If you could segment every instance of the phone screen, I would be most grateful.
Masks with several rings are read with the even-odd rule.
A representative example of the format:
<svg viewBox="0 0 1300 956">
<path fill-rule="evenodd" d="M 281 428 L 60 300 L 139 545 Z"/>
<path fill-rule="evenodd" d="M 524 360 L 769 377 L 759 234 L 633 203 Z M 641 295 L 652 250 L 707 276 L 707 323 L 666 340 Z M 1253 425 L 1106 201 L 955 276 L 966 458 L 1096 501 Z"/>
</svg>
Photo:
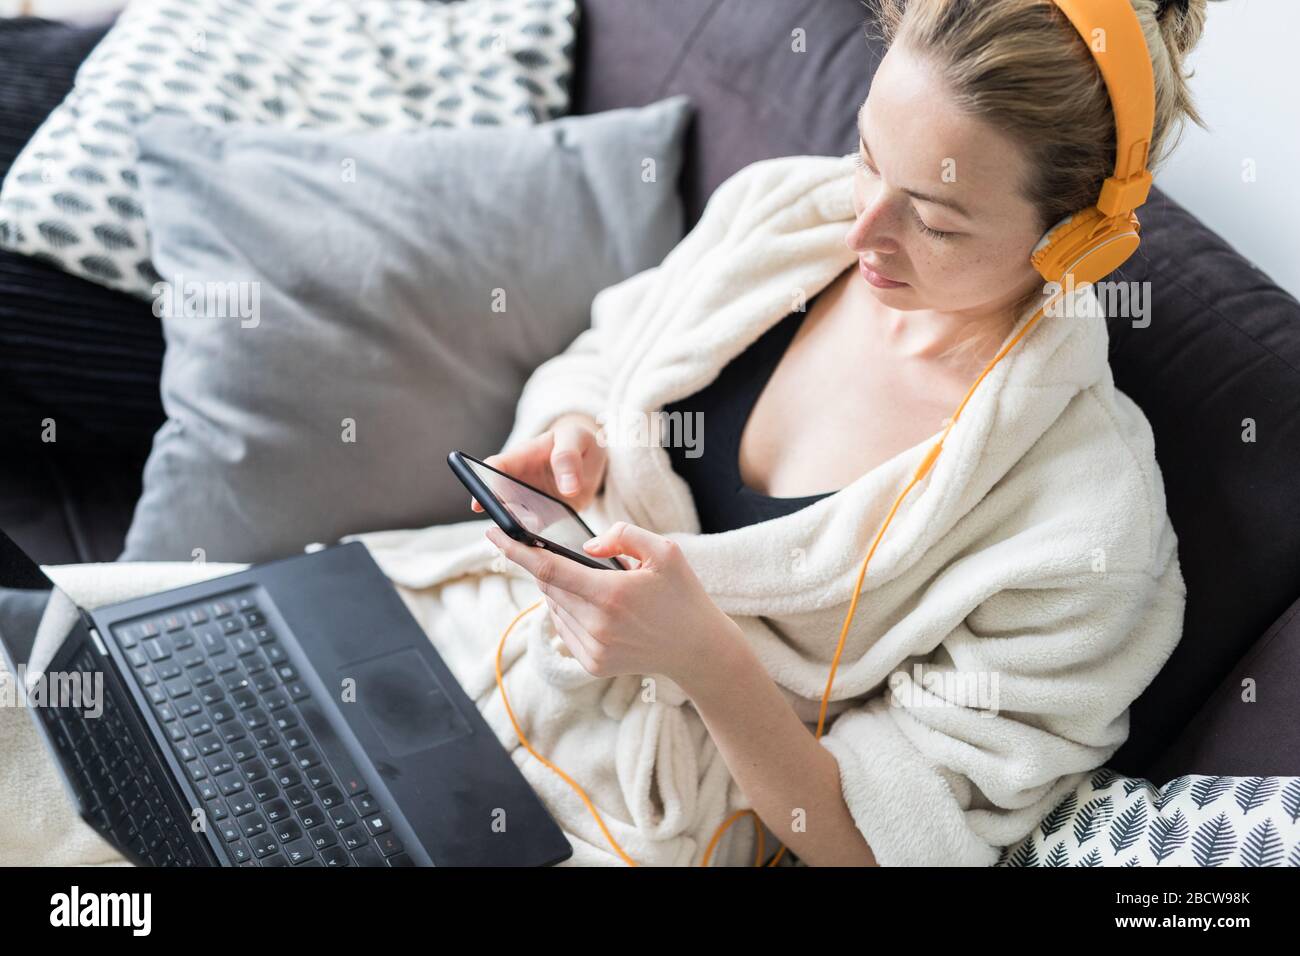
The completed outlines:
<svg viewBox="0 0 1300 956">
<path fill-rule="evenodd" d="M 618 563 L 610 559 L 585 555 L 582 545 L 595 535 L 563 504 L 526 486 L 505 475 L 464 456 L 463 461 L 484 483 L 518 524 L 533 534 L 585 556 L 592 560 L 616 570 L 625 570 Z"/>
</svg>

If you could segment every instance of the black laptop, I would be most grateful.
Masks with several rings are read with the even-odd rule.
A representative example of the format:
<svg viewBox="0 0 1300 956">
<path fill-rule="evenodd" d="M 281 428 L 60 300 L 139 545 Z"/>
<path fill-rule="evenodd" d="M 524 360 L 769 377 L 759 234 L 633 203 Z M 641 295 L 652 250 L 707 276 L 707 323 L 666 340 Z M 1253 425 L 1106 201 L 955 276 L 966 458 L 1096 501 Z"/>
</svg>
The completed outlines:
<svg viewBox="0 0 1300 956">
<path fill-rule="evenodd" d="M 78 607 L 0 530 L 0 643 L 14 683 L 2 695 L 29 707 L 82 818 L 126 857 L 137 864 L 176 866 L 418 866 L 549 865 L 570 857 L 570 844 L 366 550 L 358 541 L 252 567 L 239 573 L 86 612 Z M 40 630 L 40 648 L 58 648 L 38 675 L 28 666 Z"/>
</svg>

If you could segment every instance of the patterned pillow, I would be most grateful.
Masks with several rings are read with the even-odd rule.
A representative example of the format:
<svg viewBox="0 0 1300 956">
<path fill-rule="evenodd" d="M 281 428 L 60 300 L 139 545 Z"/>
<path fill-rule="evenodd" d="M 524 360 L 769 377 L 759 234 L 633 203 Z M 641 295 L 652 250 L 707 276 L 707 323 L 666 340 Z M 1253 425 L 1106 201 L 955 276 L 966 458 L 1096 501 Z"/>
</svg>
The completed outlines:
<svg viewBox="0 0 1300 956">
<path fill-rule="evenodd" d="M 1300 777 L 1246 777 L 1183 775 L 1158 788 L 1148 780 L 1121 776 L 1103 767 L 1067 795 L 1033 832 L 1015 846 L 1005 848 L 997 866 L 1172 866 L 1177 867 L 1260 866 L 1300 866 Z"/>
<path fill-rule="evenodd" d="M 238 122 L 280 126 L 361 129 L 531 125 L 566 113 L 577 15 L 576 0 L 464 0 L 440 5 L 409 0 L 134 0 L 79 70 L 74 89 L 50 115 L 11 167 L 0 193 L 0 244 L 102 283 L 146 298 L 157 276 L 149 260 L 148 236 L 140 202 L 133 127 L 153 113 L 169 113 L 213 125 Z"/>
</svg>

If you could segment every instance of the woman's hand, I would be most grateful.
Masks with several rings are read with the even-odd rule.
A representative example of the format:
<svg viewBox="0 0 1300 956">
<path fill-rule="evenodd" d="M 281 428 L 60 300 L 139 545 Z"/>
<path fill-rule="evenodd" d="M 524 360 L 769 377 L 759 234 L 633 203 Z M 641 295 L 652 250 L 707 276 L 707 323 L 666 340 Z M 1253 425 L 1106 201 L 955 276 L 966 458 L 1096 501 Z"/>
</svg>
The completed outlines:
<svg viewBox="0 0 1300 956">
<path fill-rule="evenodd" d="M 574 510 L 583 511 L 592 501 L 602 486 L 607 462 L 607 453 L 598 436 L 599 425 L 592 417 L 581 413 L 571 413 L 556 420 L 548 430 L 508 452 L 487 457 L 485 463 L 567 502 Z M 481 513 L 484 508 L 471 496 L 471 510 Z"/>
<path fill-rule="evenodd" d="M 584 551 L 593 557 L 630 556 L 640 562 L 634 569 L 622 571 L 594 569 L 546 550 L 516 542 L 493 525 L 486 536 L 510 559 L 533 575 L 548 604 L 558 633 L 574 657 L 595 677 L 613 677 L 625 674 L 659 674 L 670 678 L 689 693 L 689 687 L 704 682 L 703 670 L 730 655 L 721 653 L 728 642 L 742 640 L 739 626 L 712 602 L 675 541 L 620 520 L 584 545 Z"/>
</svg>

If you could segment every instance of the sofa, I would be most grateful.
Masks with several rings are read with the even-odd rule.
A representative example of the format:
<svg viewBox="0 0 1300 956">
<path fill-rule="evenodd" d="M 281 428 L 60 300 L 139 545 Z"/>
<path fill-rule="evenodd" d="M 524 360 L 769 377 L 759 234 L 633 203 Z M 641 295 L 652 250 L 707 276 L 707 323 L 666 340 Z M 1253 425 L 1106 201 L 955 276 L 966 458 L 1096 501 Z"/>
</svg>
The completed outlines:
<svg viewBox="0 0 1300 956">
<path fill-rule="evenodd" d="M 1106 765 L 1118 773 L 1160 782 L 1182 775 L 1300 775 L 1300 533 L 1300 304 L 1157 186 L 1140 214 L 1144 238 L 1139 253 L 1112 278 L 1152 284 L 1151 326 L 1136 330 L 1128 320 L 1110 321 L 1110 360 L 1117 385 L 1142 408 L 1152 424 L 1188 593 L 1184 638 L 1161 673 L 1132 706 L 1129 739 Z M 689 95 L 696 107 L 680 189 L 690 226 L 719 182 L 748 163 L 777 155 L 848 153 L 856 142 L 853 118 L 882 53 L 857 0 L 583 0 L 571 111 L 585 113 L 646 104 L 676 93 Z M 85 337 L 42 339 L 49 360 L 37 372 L 0 365 L 0 405 L 5 406 L 5 450 L 0 467 L 0 525 L 41 564 L 112 561 L 119 556 L 141 486 L 141 469 L 164 413 L 147 385 L 158 376 L 164 345 L 146 303 L 134 301 L 142 320 L 123 332 L 84 321 Z M 0 280 L 16 292 L 0 308 L 0 349 L 39 334 L 45 317 L 94 316 L 99 309 L 124 307 L 123 295 L 67 276 L 57 285 L 13 277 L 30 266 L 0 252 Z M 59 441 L 52 445 L 10 425 L 20 414 L 30 416 L 33 373 L 64 388 Z M 41 40 L 26 45 L 31 81 L 13 95 L 35 122 L 64 95 Z M 89 51 L 102 29 L 12 23 L 2 27 L 46 38 L 61 31 Z M 121 381 L 123 398 L 108 409 L 95 396 L 97 383 Z M 798 40 L 804 44 L 802 59 L 766 55 L 773 46 Z M 122 334 L 133 337 L 129 368 L 117 359 Z M 21 144 L 4 141 L 6 164 Z"/>
</svg>

